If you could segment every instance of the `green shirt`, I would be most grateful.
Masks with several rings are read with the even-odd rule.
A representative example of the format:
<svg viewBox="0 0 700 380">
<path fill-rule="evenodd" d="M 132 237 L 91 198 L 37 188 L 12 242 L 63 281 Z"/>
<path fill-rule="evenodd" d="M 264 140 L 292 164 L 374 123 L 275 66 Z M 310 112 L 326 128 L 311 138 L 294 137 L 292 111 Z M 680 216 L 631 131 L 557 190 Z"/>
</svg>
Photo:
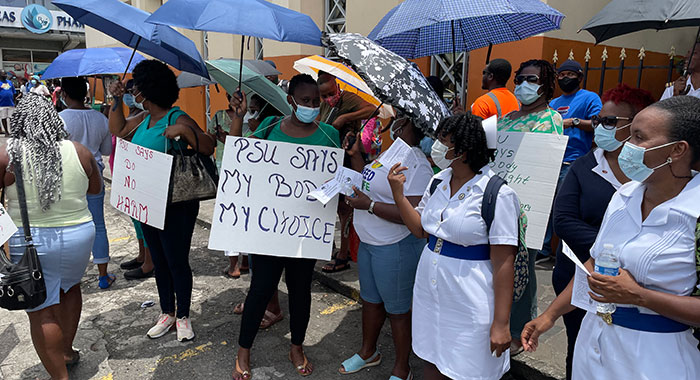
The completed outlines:
<svg viewBox="0 0 700 380">
<path fill-rule="evenodd" d="M 168 148 L 172 147 L 173 140 L 168 143 L 168 140 L 163 134 L 169 125 L 174 124 L 179 117 L 186 114 L 185 112 L 181 111 L 179 107 L 172 107 L 164 117 L 159 120 L 150 128 L 148 126 L 151 120 L 151 114 L 147 115 L 144 120 L 140 123 L 135 132 L 131 141 L 133 143 L 150 149 L 156 151 L 165 153 L 167 151 L 166 146 Z M 179 142 L 181 148 L 186 148 L 187 144 L 183 141 Z"/>
<path fill-rule="evenodd" d="M 563 134 L 563 121 L 561 115 L 550 107 L 542 111 L 536 112 L 514 119 L 510 119 L 510 114 L 503 116 L 498 122 L 498 130 L 510 132 L 533 132 L 540 133 Z"/>
<path fill-rule="evenodd" d="M 322 122 L 318 122 L 318 128 L 314 133 L 307 137 L 299 138 L 289 136 L 281 130 L 280 125 L 282 118 L 272 116 L 263 120 L 252 136 L 262 139 L 273 141 L 285 142 L 306 145 L 315 145 L 339 148 L 340 144 L 338 131 L 330 125 Z M 278 119 L 273 126 L 269 124 Z M 269 127 L 271 130 L 267 131 Z M 266 139 L 268 132 L 269 134 Z"/>
<path fill-rule="evenodd" d="M 218 125 L 223 131 L 227 133 L 229 132 L 232 121 L 228 114 L 225 110 L 220 110 L 215 113 L 214 117 L 212 117 L 207 126 L 207 131 L 212 134 L 216 136 L 216 126 Z M 218 170 L 220 167 L 223 155 L 225 144 L 217 139 L 217 144 L 215 152 L 215 156 L 217 168 Z"/>
</svg>

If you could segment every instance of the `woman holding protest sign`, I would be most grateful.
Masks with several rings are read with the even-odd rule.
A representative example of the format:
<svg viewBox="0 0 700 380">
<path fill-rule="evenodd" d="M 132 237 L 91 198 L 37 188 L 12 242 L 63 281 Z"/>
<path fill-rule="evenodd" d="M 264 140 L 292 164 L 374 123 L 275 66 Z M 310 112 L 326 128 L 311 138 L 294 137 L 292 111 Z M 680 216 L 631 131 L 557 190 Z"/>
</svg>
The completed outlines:
<svg viewBox="0 0 700 380">
<path fill-rule="evenodd" d="M 27 310 L 32 338 L 36 352 L 52 379 L 68 379 L 66 365 L 76 364 L 81 356 L 72 348 L 82 309 L 80 282 L 88 263 L 95 236 L 95 228 L 88 206 L 86 194 L 99 194 L 102 188 L 101 174 L 92 153 L 83 145 L 69 140 L 62 121 L 50 101 L 42 95 L 26 93 L 17 106 L 11 119 L 10 138 L 7 144 L 0 149 L 0 180 L 7 197 L 9 214 L 20 229 L 9 240 L 10 255 L 13 262 L 18 262 L 25 251 L 26 243 L 20 213 L 20 205 L 15 177 L 15 163 L 21 162 L 23 185 L 32 236 L 38 253 L 46 288 L 46 301 L 36 308 Z"/>
<path fill-rule="evenodd" d="M 521 105 L 520 110 L 514 111 L 502 117 L 498 122 L 498 130 L 510 132 L 531 132 L 540 133 L 563 134 L 563 120 L 560 114 L 548 106 L 553 96 L 555 88 L 555 75 L 553 66 L 549 62 L 542 60 L 530 60 L 522 63 L 515 73 L 514 82 L 516 86 L 514 93 Z M 537 284 L 535 272 L 535 259 L 538 251 L 530 248 L 528 267 L 529 279 L 525 292 L 519 300 L 513 304 L 510 327 L 513 339 L 511 349 L 511 355 L 515 355 L 523 351 L 519 340 L 523 325 L 537 316 L 537 305 L 536 300 Z"/>
<path fill-rule="evenodd" d="M 278 257 L 251 253 L 252 276 L 250 289 L 244 305 L 239 340 L 239 347 L 232 378 L 246 380 L 251 378 L 250 351 L 269 302 L 277 292 L 277 287 L 283 271 L 286 275 L 286 282 L 289 293 L 289 305 L 291 340 L 289 358 L 297 372 L 304 377 L 313 373 L 313 367 L 306 356 L 302 347 L 310 317 L 312 276 L 316 260 L 300 258 Z M 258 127 L 252 137 L 267 140 L 306 145 L 316 145 L 332 147 L 340 147 L 338 131 L 330 125 L 316 121 L 320 108 L 320 94 L 315 80 L 307 74 L 298 74 L 290 80 L 287 99 L 293 110 L 293 114 L 285 117 L 267 117 Z M 243 118 L 248 110 L 245 94 L 241 92 L 232 95 L 231 106 L 235 110 L 230 131 L 230 136 L 242 136 Z"/>
<path fill-rule="evenodd" d="M 585 264 L 591 274 L 586 279 L 590 298 L 601 303 L 585 315 L 575 344 L 572 371 L 572 379 L 700 379 L 700 353 L 689 326 L 700 326 L 700 297 L 696 297 L 699 284 L 696 250 L 698 208 L 697 201 L 700 196 L 700 177 L 691 170 L 700 162 L 700 99 L 688 96 L 678 96 L 655 103 L 638 113 L 629 128 L 631 137 L 623 146 L 618 157 L 619 168 L 631 181 L 621 186 L 611 199 L 590 252 L 591 257 Z M 558 317 L 573 310 L 575 279 L 565 289 L 541 315 L 526 325 L 522 335 L 522 343 L 528 351 L 537 349 L 539 336 L 550 329 Z M 577 291 L 574 298 L 588 304 L 588 299 Z"/>
<path fill-rule="evenodd" d="M 602 96 L 603 106 L 599 115 L 592 119 L 596 148 L 573 163 L 560 188 L 554 204 L 553 213 L 553 225 L 557 234 L 577 256 L 581 262 L 586 262 L 590 257 L 590 249 L 594 242 L 600 228 L 605 211 L 614 193 L 629 180 L 620 169 L 618 158 L 624 142 L 630 139 L 630 126 L 636 114 L 655 101 L 647 90 L 629 88 L 625 83 L 607 91 Z M 585 311 L 581 309 L 575 309 L 563 316 L 568 342 L 566 359 L 567 379 L 571 380 L 571 368 L 575 343 Z M 557 254 L 557 263 L 552 272 L 552 285 L 557 295 L 563 291 L 574 276 L 575 264 L 565 256 L 560 245 Z"/>
<path fill-rule="evenodd" d="M 406 167 L 396 163 L 390 170 L 388 177 L 394 199 L 404 223 L 415 236 L 429 241 L 421 256 L 416 275 L 413 295 L 412 322 L 413 351 L 425 361 L 424 378 L 428 380 L 441 379 L 500 379 L 509 368 L 508 350 L 510 345 L 509 317 L 513 294 L 514 262 L 518 244 L 520 207 L 518 197 L 510 187 L 504 185 L 497 189 L 494 218 L 489 229 L 481 213 L 481 207 L 487 185 L 495 175 L 488 165 L 495 157 L 496 141 L 488 141 L 480 118 L 467 113 L 443 119 L 436 131 L 437 139 L 432 148 L 431 156 L 442 171 L 433 177 L 418 206 L 414 207 L 403 192 L 407 180 Z"/>
<path fill-rule="evenodd" d="M 391 380 L 412 379 L 409 363 L 411 348 L 411 304 L 416 270 L 421 253 L 425 245 L 425 240 L 414 236 L 404 224 L 394 201 L 387 177 L 390 169 L 377 160 L 366 164 L 360 151 L 361 141 L 359 137 L 350 145 L 351 138 L 346 138 L 345 145 L 352 169 L 362 173 L 363 177 L 362 189 L 354 188 L 355 196 L 345 197 L 345 202 L 354 209 L 354 226 L 360 239 L 358 259 L 362 306 L 362 347 L 355 355 L 343 362 L 339 370 L 341 374 L 356 373 L 364 368 L 379 365 L 382 360 L 376 343 L 387 315 L 390 320 L 396 355 Z M 390 125 L 391 136 L 395 141 L 400 138 L 409 146 L 415 163 L 407 172 L 407 181 L 404 185 L 404 193 L 411 204 L 417 206 L 433 174 L 431 166 L 418 145 L 425 134 L 406 116 L 398 116 Z"/>
<path fill-rule="evenodd" d="M 115 98 L 115 105 L 110 110 L 109 122 L 110 130 L 114 135 L 155 151 L 166 152 L 168 146 L 179 144 L 181 149 L 186 149 L 187 145 L 199 147 L 199 152 L 206 155 L 213 155 L 215 143 L 214 137 L 202 131 L 195 121 L 177 107 L 172 107 L 180 94 L 175 75 L 166 64 L 155 60 L 147 60 L 139 63 L 133 70 L 134 85 L 128 92 L 134 96 L 134 101 L 136 106 L 147 111 L 130 118 L 125 118 L 122 108 L 122 97 L 126 92 L 124 83 L 115 81 L 110 88 L 110 92 Z M 178 341 L 193 340 L 194 334 L 189 316 L 192 287 L 192 274 L 189 262 L 190 244 L 199 207 L 199 201 L 168 203 L 163 230 L 142 223 L 143 234 L 149 248 L 154 266 L 162 313 L 157 322 L 147 333 L 148 337 L 153 339 L 163 336 L 176 326 Z"/>
</svg>

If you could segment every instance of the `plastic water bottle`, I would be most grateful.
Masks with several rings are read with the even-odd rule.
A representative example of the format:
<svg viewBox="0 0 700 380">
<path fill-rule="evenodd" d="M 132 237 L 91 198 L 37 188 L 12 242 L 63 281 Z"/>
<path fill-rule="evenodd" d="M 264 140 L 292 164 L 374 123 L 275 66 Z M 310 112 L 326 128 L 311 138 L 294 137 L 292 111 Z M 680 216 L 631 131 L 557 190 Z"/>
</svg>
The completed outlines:
<svg viewBox="0 0 700 380">
<path fill-rule="evenodd" d="M 613 244 L 603 244 L 603 250 L 599 256 L 595 260 L 595 270 L 597 274 L 612 276 L 618 276 L 620 264 Z M 615 312 L 616 308 L 616 304 L 612 303 L 598 303 L 597 308 L 597 312 L 603 314 L 611 314 Z"/>
</svg>

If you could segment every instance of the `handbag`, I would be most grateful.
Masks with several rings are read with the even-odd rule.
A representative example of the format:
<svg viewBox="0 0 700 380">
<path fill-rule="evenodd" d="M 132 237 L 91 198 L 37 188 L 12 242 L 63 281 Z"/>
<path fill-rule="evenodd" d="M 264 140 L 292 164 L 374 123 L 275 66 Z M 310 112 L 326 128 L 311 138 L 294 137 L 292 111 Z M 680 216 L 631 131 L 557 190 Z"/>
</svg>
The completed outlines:
<svg viewBox="0 0 700 380">
<path fill-rule="evenodd" d="M 184 149 L 177 144 L 171 144 L 171 148 L 167 149 L 167 139 L 166 146 L 167 153 L 173 155 L 173 160 L 168 199 L 170 203 L 175 203 L 189 201 L 196 201 L 214 199 L 217 193 L 219 176 L 214 162 L 210 156 L 199 153 L 199 140 L 196 132 L 193 127 L 188 126 L 194 133 L 196 144 L 195 149 L 186 148 Z M 168 119 L 168 126 L 172 125 Z"/>
<path fill-rule="evenodd" d="M 26 245 L 24 253 L 20 261 L 16 264 L 12 263 L 8 258 L 3 249 L 0 253 L 0 307 L 10 310 L 17 310 L 32 309 L 44 303 L 47 297 L 45 283 L 37 251 L 33 243 L 29 222 L 25 191 L 22 176 L 21 162 L 14 162 L 14 168 L 17 192 Z"/>
</svg>

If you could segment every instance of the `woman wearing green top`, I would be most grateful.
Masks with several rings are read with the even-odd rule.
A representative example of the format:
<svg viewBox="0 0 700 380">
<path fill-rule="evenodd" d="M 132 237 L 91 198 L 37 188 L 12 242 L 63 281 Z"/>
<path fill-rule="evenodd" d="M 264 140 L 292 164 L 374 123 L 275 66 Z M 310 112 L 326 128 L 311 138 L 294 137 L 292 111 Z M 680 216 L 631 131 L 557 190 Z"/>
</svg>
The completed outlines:
<svg viewBox="0 0 700 380">
<path fill-rule="evenodd" d="M 126 91 L 123 83 L 119 82 L 113 83 L 109 91 L 115 96 L 115 105 L 110 109 L 109 127 L 112 134 L 155 151 L 164 152 L 174 144 L 179 144 L 181 148 L 198 145 L 200 153 L 207 155 L 214 154 L 215 138 L 203 132 L 191 118 L 177 107 L 172 107 L 179 95 L 179 90 L 174 73 L 164 63 L 154 60 L 147 60 L 139 63 L 133 70 L 134 85 L 130 90 L 136 106 L 147 111 L 130 118 L 125 118 L 122 108 L 122 97 Z M 199 206 L 198 201 L 172 203 L 167 206 L 165 222 L 163 231 L 142 223 L 143 234 L 151 253 L 162 312 L 156 324 L 147 332 L 148 338 L 157 338 L 166 334 L 176 325 L 178 341 L 193 340 L 194 334 L 189 318 L 189 312 L 192 289 L 192 273 L 189 263 L 189 249 Z"/>
<path fill-rule="evenodd" d="M 250 365 L 250 350 L 269 302 L 277 292 L 277 288 L 283 269 L 286 274 L 286 282 L 289 293 L 291 344 L 289 357 L 297 372 L 304 377 L 312 373 L 313 367 L 305 355 L 302 346 L 310 317 L 312 276 L 316 260 L 310 259 L 279 257 L 251 254 L 252 276 L 250 289 L 244 305 L 239 341 L 239 347 L 233 376 L 235 380 L 247 380 L 251 378 Z M 330 125 L 316 121 L 320 108 L 320 94 L 315 80 L 307 74 L 298 74 L 290 80 L 287 100 L 294 111 L 293 115 L 282 118 L 269 117 L 259 125 L 253 136 L 255 138 L 306 145 L 318 145 L 332 147 L 340 147 L 338 131 Z M 243 120 L 247 107 L 245 94 L 233 94 L 230 107 L 236 111 L 232 123 L 230 135 L 241 136 Z"/>
<path fill-rule="evenodd" d="M 520 110 L 512 112 L 502 117 L 498 122 L 499 131 L 518 132 L 529 132 L 559 134 L 563 134 L 563 122 L 560 114 L 548 106 L 549 102 L 553 96 L 555 88 L 555 78 L 554 69 L 549 62 L 542 60 L 530 60 L 522 63 L 516 72 L 514 82 L 516 86 L 514 93 L 521 105 Z M 523 351 L 520 341 L 520 335 L 525 324 L 537 316 L 535 262 L 537 250 L 529 250 L 529 281 L 526 289 L 520 300 L 513 303 L 511 311 L 511 320 L 510 325 L 512 340 L 510 352 L 512 357 Z"/>
</svg>

